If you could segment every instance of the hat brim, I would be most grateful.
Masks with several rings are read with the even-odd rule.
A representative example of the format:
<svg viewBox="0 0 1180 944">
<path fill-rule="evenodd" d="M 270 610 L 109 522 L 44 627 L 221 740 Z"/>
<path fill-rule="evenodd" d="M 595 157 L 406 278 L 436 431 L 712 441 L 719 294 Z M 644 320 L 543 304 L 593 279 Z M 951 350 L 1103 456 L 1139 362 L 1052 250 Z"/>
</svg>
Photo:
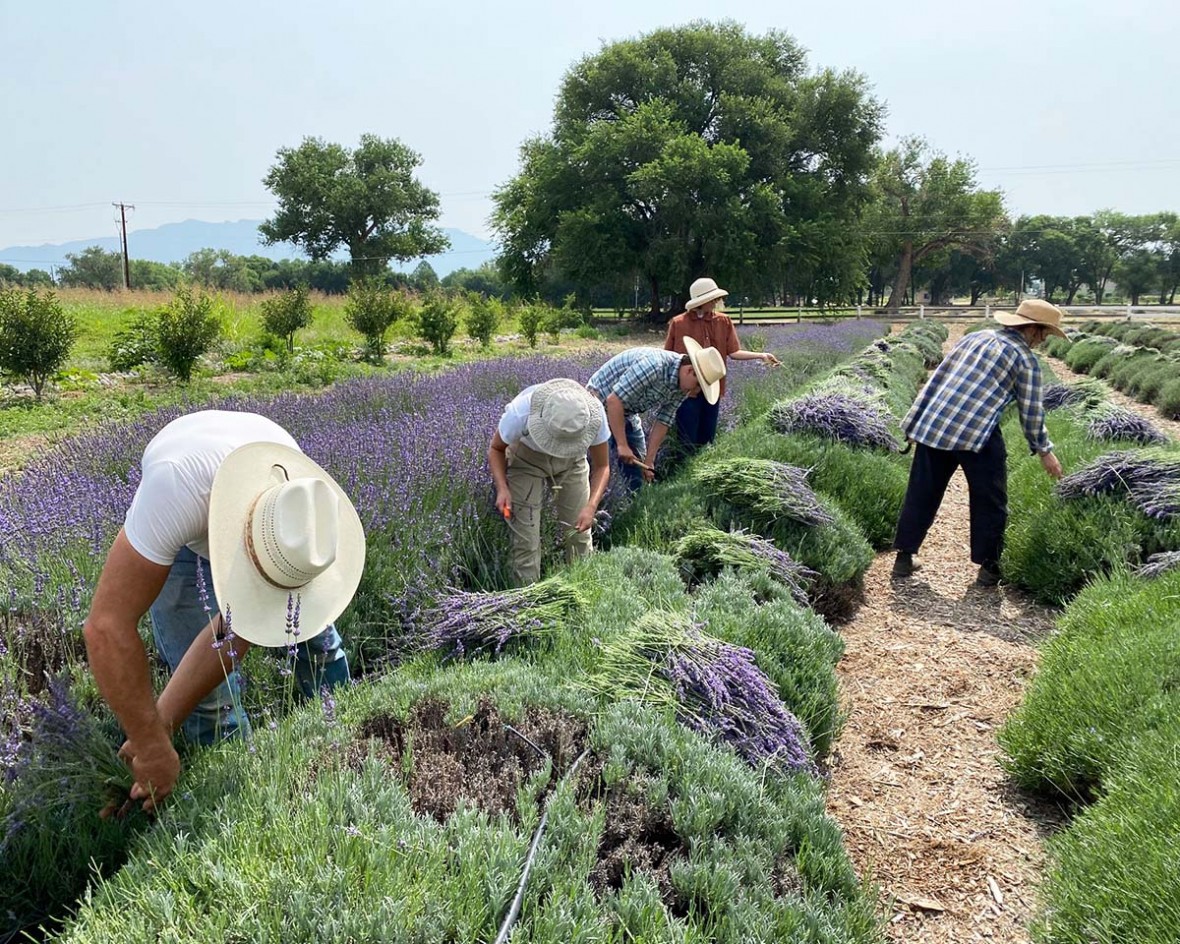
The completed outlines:
<svg viewBox="0 0 1180 944">
<path fill-rule="evenodd" d="M 210 497 L 209 528 L 209 555 L 215 594 L 223 616 L 229 615 L 232 631 L 253 644 L 270 647 L 283 646 L 316 637 L 341 614 L 355 594 L 363 569 L 366 548 L 363 527 L 351 501 L 331 476 L 303 453 L 277 443 L 252 443 L 234 450 L 222 463 L 215 476 Z M 302 587 L 292 590 L 278 588 L 266 580 L 254 565 L 246 540 L 246 530 L 252 505 L 262 492 L 281 481 L 305 477 L 319 478 L 333 489 L 340 501 L 336 558 L 332 565 Z M 288 633 L 288 601 L 297 596 L 299 605 L 298 638 Z"/>
<path fill-rule="evenodd" d="M 699 354 L 703 350 L 702 346 L 691 337 L 685 337 L 684 341 L 686 352 L 689 357 L 701 388 L 701 395 L 710 405 L 718 403 L 720 392 L 720 379 L 707 384 L 702 378 L 699 362 Z"/>
<path fill-rule="evenodd" d="M 726 290 L 718 288 L 706 293 L 698 298 L 692 299 L 685 303 L 685 311 L 692 310 L 714 300 L 725 297 L 729 294 Z"/>
<path fill-rule="evenodd" d="M 1026 325 L 1036 325 L 1044 328 L 1052 334 L 1066 340 L 1065 332 L 1055 325 L 1022 316 L 1013 312 L 998 312 L 993 315 L 994 320 L 998 323 L 1006 326 L 1015 327 Z"/>
</svg>

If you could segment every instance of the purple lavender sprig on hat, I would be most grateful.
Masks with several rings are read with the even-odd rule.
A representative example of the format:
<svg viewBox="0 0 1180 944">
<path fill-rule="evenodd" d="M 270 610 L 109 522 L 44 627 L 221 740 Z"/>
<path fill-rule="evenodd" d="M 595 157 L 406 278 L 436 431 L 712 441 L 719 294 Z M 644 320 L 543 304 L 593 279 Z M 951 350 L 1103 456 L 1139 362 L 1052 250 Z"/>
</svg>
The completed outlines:
<svg viewBox="0 0 1180 944">
<path fill-rule="evenodd" d="M 410 630 L 420 649 L 442 649 L 449 658 L 456 658 L 476 653 L 499 653 L 509 641 L 524 636 L 534 636 L 559 630 L 569 624 L 583 608 L 582 598 L 573 586 L 561 578 L 551 578 L 522 588 L 495 592 L 470 592 L 452 589 L 433 606 L 416 612 Z"/>
<path fill-rule="evenodd" d="M 895 452 L 900 450 L 900 446 L 892 431 L 892 418 L 887 409 L 870 399 L 837 392 L 815 392 L 793 400 L 776 403 L 768 412 L 767 419 L 772 428 L 780 433 L 810 433 L 854 446 L 882 449 Z"/>
<path fill-rule="evenodd" d="M 671 708 L 681 724 L 734 751 L 754 768 L 765 768 L 779 774 L 817 773 L 804 728 L 782 701 L 769 677 L 757 666 L 753 651 L 709 636 L 683 615 L 656 610 L 643 616 L 630 631 L 604 644 L 602 662 L 586 683 L 599 694 L 612 699 L 621 695 L 649 704 Z"/>
<path fill-rule="evenodd" d="M 708 492 L 735 506 L 746 510 L 757 520 L 769 523 L 784 518 L 809 526 L 830 524 L 835 518 L 806 483 L 808 470 L 772 460 L 735 457 L 712 461 L 699 467 L 692 473 L 694 480 Z"/>
</svg>

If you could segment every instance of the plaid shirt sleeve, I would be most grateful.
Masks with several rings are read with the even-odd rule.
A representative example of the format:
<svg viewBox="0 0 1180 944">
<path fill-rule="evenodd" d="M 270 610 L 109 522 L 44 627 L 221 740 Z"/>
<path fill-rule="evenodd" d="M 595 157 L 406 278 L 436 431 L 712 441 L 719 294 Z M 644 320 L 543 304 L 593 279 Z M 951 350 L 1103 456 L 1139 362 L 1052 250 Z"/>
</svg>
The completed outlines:
<svg viewBox="0 0 1180 944">
<path fill-rule="evenodd" d="M 671 427 L 675 424 L 675 417 L 678 410 L 686 398 L 683 394 L 680 396 L 667 400 L 659 404 L 653 414 L 653 420 L 662 423 L 666 426 Z"/>
<path fill-rule="evenodd" d="M 1037 454 L 1046 453 L 1053 449 L 1053 444 L 1049 439 L 1045 426 L 1045 414 L 1043 404 L 1042 374 L 1040 364 L 1035 355 L 1031 354 L 1017 365 L 1014 387 L 1015 398 L 1025 436 L 1033 453 Z"/>
</svg>

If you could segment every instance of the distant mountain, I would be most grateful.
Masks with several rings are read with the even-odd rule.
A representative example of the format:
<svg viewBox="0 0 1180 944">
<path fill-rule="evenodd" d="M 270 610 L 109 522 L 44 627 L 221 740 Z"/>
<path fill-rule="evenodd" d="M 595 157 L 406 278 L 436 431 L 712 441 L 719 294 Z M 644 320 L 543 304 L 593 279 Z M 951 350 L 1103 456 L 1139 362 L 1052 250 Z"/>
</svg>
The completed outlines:
<svg viewBox="0 0 1180 944">
<path fill-rule="evenodd" d="M 228 251 L 236 255 L 257 255 L 273 259 L 304 259 L 306 255 L 291 244 L 263 245 L 257 231 L 261 220 L 244 220 L 225 222 L 187 221 L 165 224 L 157 228 L 128 231 L 128 250 L 131 258 L 162 262 L 181 262 L 191 253 L 204 248 Z M 78 254 L 88 246 L 97 245 L 107 250 L 120 250 L 117 237 L 109 236 L 58 244 L 34 246 L 17 246 L 0 249 L 0 261 L 24 271 L 33 268 L 48 270 L 53 266 L 67 264 L 66 254 Z M 496 245 L 457 229 L 443 228 L 451 244 L 450 251 L 427 257 L 440 278 L 459 268 L 476 268 L 495 257 Z M 394 266 L 409 271 L 417 265 L 416 261 Z M 334 258 L 347 259 L 347 253 L 338 253 Z"/>
</svg>

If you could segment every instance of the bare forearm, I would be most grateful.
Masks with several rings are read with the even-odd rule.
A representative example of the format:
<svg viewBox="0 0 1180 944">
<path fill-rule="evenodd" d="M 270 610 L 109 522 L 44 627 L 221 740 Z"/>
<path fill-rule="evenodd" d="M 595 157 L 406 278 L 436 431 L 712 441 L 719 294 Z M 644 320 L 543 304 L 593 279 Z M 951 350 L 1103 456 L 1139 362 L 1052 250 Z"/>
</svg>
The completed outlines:
<svg viewBox="0 0 1180 944">
<path fill-rule="evenodd" d="M 650 436 L 647 445 L 646 463 L 650 466 L 654 466 L 660 448 L 669 428 L 667 425 L 659 421 L 653 423 Z"/>
<path fill-rule="evenodd" d="M 88 663 L 101 693 L 118 718 L 129 741 L 148 741 L 163 734 L 170 735 L 170 731 L 162 721 L 156 708 L 147 656 L 135 626 L 107 626 L 87 622 L 84 632 Z"/>
<path fill-rule="evenodd" d="M 507 478 L 507 470 L 506 455 L 504 451 L 493 446 L 488 451 L 488 460 L 493 482 L 498 491 L 504 492 L 509 490 Z"/>
<path fill-rule="evenodd" d="M 609 481 L 609 465 L 592 467 L 590 477 L 590 496 L 588 504 L 596 510 L 599 506 L 604 496 Z"/>
<path fill-rule="evenodd" d="M 607 397 L 606 407 L 609 429 L 617 445 L 627 444 L 626 426 L 627 422 L 624 405 L 617 395 L 612 394 Z"/>
<path fill-rule="evenodd" d="M 213 623 L 203 629 L 184 656 L 158 700 L 157 711 L 162 721 L 168 725 L 170 733 L 176 731 L 196 706 L 234 670 L 250 647 L 249 643 L 239 637 L 223 641 L 219 648 L 214 648 Z"/>
</svg>

